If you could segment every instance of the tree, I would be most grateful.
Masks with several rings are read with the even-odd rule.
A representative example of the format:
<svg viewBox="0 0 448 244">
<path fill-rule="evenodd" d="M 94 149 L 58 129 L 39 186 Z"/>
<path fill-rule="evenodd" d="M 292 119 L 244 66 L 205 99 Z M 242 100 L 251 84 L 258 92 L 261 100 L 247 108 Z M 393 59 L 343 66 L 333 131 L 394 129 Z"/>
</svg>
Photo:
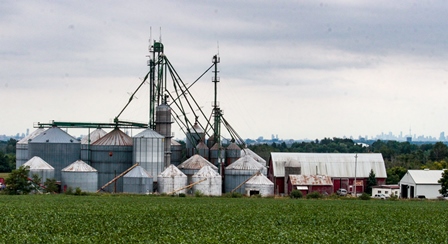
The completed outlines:
<svg viewBox="0 0 448 244">
<path fill-rule="evenodd" d="M 377 185 L 376 175 L 375 174 L 373 170 L 374 169 L 371 169 L 367 182 L 367 186 L 365 192 L 371 195 L 372 193 L 372 187 L 376 185 Z"/>
<path fill-rule="evenodd" d="M 47 178 L 45 182 L 44 183 L 45 188 L 45 192 L 50 193 L 54 193 L 58 192 L 58 185 L 57 187 L 56 179 L 50 178 L 52 179 L 48 178 Z"/>
<path fill-rule="evenodd" d="M 441 183 L 441 189 L 438 191 L 443 195 L 444 195 L 448 193 L 448 169 L 446 169 L 442 172 L 442 176 L 441 179 L 438 180 L 438 183 Z"/>
<path fill-rule="evenodd" d="M 28 166 L 24 167 L 25 166 L 21 166 L 19 169 L 13 170 L 5 180 L 6 186 L 5 190 L 7 194 L 14 195 L 28 194 L 32 189 L 31 184 L 32 183 L 28 180 L 29 168 Z"/>
</svg>

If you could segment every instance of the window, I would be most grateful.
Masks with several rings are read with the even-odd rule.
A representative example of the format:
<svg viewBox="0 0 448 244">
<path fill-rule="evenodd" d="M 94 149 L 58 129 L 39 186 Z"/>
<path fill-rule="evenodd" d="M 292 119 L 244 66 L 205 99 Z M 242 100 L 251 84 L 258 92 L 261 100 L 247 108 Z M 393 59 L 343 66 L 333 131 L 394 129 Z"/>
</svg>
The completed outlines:
<svg viewBox="0 0 448 244">
<path fill-rule="evenodd" d="M 381 190 L 378 190 L 378 193 L 381 193 Z"/>
<path fill-rule="evenodd" d="M 385 194 L 388 194 L 388 191 L 385 191 Z"/>
</svg>

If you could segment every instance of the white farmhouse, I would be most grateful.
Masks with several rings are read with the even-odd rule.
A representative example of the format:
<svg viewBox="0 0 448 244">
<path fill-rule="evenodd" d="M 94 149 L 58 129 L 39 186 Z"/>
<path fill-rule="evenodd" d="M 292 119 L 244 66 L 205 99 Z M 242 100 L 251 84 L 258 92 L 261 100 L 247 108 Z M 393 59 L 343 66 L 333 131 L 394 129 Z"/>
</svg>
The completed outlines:
<svg viewBox="0 0 448 244">
<path fill-rule="evenodd" d="M 436 199 L 440 195 L 439 191 L 441 188 L 441 184 L 437 181 L 441 179 L 443 170 L 432 170 L 427 169 L 423 170 L 408 170 L 408 171 L 399 182 L 401 193 L 401 198 L 419 198 Z"/>
</svg>

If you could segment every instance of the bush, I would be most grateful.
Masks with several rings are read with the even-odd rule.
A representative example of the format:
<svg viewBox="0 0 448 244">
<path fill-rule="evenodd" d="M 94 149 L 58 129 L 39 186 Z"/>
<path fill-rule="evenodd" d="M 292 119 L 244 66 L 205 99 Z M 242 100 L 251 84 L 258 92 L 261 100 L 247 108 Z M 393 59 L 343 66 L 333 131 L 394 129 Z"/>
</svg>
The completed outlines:
<svg viewBox="0 0 448 244">
<path fill-rule="evenodd" d="M 318 192 L 313 192 L 306 195 L 307 200 L 308 199 L 318 199 L 322 198 L 322 194 Z"/>
<path fill-rule="evenodd" d="M 232 198 L 241 198 L 243 195 L 241 193 L 237 192 L 233 192 L 231 193 L 227 193 L 223 196 L 225 197 Z"/>
<path fill-rule="evenodd" d="M 362 200 L 370 200 L 371 197 L 370 196 L 368 193 L 362 193 L 358 198 Z"/>
<path fill-rule="evenodd" d="M 196 190 L 194 194 L 195 196 L 196 197 L 203 197 L 204 195 L 201 191 L 197 190 L 197 192 Z"/>
<path fill-rule="evenodd" d="M 58 187 L 56 183 L 56 179 L 53 179 L 47 178 L 45 182 L 44 181 L 45 190 L 43 190 L 47 193 L 54 193 L 58 192 Z"/>
<path fill-rule="evenodd" d="M 186 197 L 186 194 L 184 193 L 179 193 L 178 196 L 181 197 Z"/>
<path fill-rule="evenodd" d="M 87 195 L 87 193 L 82 191 L 81 188 L 77 187 L 76 188 L 74 194 L 75 195 L 79 196 L 82 195 Z"/>
<path fill-rule="evenodd" d="M 290 198 L 296 199 L 304 197 L 303 196 L 303 195 L 301 191 L 299 190 L 292 190 L 290 194 Z"/>
<path fill-rule="evenodd" d="M 398 199 L 398 195 L 392 194 L 391 194 L 388 200 L 393 201 L 397 201 Z"/>
<path fill-rule="evenodd" d="M 73 188 L 72 187 L 68 187 L 64 193 L 64 194 L 69 195 L 73 195 L 74 193 Z"/>
</svg>

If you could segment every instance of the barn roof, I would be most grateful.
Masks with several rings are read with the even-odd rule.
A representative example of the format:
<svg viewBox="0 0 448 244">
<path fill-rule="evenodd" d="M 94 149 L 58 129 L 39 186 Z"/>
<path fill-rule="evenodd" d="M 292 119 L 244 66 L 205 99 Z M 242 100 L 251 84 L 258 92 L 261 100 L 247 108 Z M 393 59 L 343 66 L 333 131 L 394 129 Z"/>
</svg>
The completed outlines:
<svg viewBox="0 0 448 244">
<path fill-rule="evenodd" d="M 330 176 L 322 175 L 289 175 L 289 181 L 290 179 L 292 185 L 294 186 L 299 185 L 333 185 L 332 181 Z"/>
<path fill-rule="evenodd" d="M 372 169 L 375 174 L 376 178 L 387 178 L 386 170 L 384 161 L 380 153 L 361 153 L 357 154 L 351 153 L 292 153 L 272 152 L 270 158 L 270 162 L 272 162 L 272 169 L 275 177 L 285 177 L 285 164 L 293 165 L 299 163 L 301 166 L 301 174 L 306 175 L 327 175 L 331 177 L 342 177 L 355 178 L 355 160 L 356 162 L 356 176 L 362 178 L 368 178 L 369 174 Z M 355 155 L 357 155 L 356 161 L 355 159 Z"/>
<path fill-rule="evenodd" d="M 417 184 L 441 184 L 437 182 L 439 181 L 442 176 L 442 174 L 443 170 L 408 170 L 407 175 L 410 176 L 413 181 Z M 403 178 L 407 176 L 405 175 Z"/>
</svg>

